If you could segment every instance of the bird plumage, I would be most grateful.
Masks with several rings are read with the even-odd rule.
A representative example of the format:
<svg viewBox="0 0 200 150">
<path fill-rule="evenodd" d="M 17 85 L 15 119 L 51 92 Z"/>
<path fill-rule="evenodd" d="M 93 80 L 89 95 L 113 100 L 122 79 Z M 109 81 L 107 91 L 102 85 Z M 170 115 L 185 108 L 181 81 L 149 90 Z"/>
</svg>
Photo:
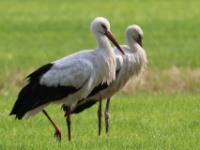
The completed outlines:
<svg viewBox="0 0 200 150">
<path fill-rule="evenodd" d="M 104 84 L 105 83 L 109 85 L 115 78 L 115 74 L 116 62 L 112 48 L 107 38 L 108 37 L 118 48 L 119 46 L 115 40 L 110 33 L 110 24 L 106 19 L 101 17 L 97 17 L 92 21 L 91 25 L 91 29 L 95 36 L 97 40 L 98 46 L 95 50 L 86 50 L 75 53 L 43 66 L 32 73 L 28 77 L 28 83 L 20 92 L 17 100 L 10 114 L 11 115 L 15 115 L 17 119 L 21 119 L 25 114 L 32 116 L 40 111 L 50 103 L 61 103 L 66 105 L 72 108 L 76 105 L 77 101 L 81 99 L 85 99 L 91 92 L 94 88 L 100 84 Z"/>
<path fill-rule="evenodd" d="M 104 98 L 103 99 L 112 97 L 112 96 L 126 85 L 130 79 L 134 77 L 138 77 L 142 72 L 146 66 L 147 61 L 146 54 L 143 48 L 142 47 L 142 42 L 143 32 L 141 28 L 136 25 L 132 25 L 127 27 L 126 32 L 126 39 L 129 45 L 129 47 L 126 45 L 121 45 L 121 47 L 125 53 L 127 55 L 121 55 L 118 51 L 116 47 L 114 47 L 115 56 L 117 64 L 116 69 L 118 72 L 115 80 L 109 85 L 107 85 L 107 87 L 103 89 L 100 88 L 102 87 L 98 87 L 99 91 L 94 95 L 90 96 L 87 98 L 83 100 L 78 102 L 75 108 L 71 113 L 78 113 L 90 107 L 100 100 L 100 98 Z"/>
<path fill-rule="evenodd" d="M 20 92 L 18 96 L 18 98 L 14 106 L 12 111 L 11 111 L 10 115 L 16 114 L 16 118 L 21 119 L 25 114 L 25 113 L 38 107 L 46 104 L 46 106 L 49 102 L 58 100 L 63 98 L 67 96 L 68 94 L 73 93 L 79 90 L 77 87 L 77 89 L 71 86 L 63 86 L 58 84 L 54 86 L 49 86 L 40 83 L 41 77 L 49 70 L 50 70 L 53 65 L 52 62 L 41 67 L 32 73 L 27 77 L 29 82 Z M 43 108 L 39 109 L 40 110 Z"/>
<path fill-rule="evenodd" d="M 133 25 L 126 28 L 126 39 L 129 45 L 129 47 L 125 45 L 121 46 L 126 55 L 121 55 L 121 54 L 117 52 L 117 48 L 114 48 L 115 54 L 116 63 L 117 65 L 115 69 L 119 71 L 117 75 L 115 80 L 109 85 L 107 83 L 107 87 L 103 89 L 103 87 L 101 90 L 101 86 L 102 85 L 98 86 L 99 91 L 95 94 L 88 97 L 78 102 L 76 106 L 71 112 L 72 114 L 75 113 L 79 113 L 92 106 L 97 102 L 99 102 L 98 113 L 98 134 L 99 136 L 101 132 L 102 104 L 102 99 L 106 98 L 107 100 L 105 111 L 105 115 L 106 131 L 107 133 L 109 130 L 109 119 L 110 115 L 109 112 L 110 100 L 113 95 L 125 86 L 130 79 L 130 78 L 139 76 L 145 67 L 147 62 L 146 54 L 143 48 L 142 47 L 142 41 L 143 33 L 142 29 L 138 26 L 137 25 Z"/>
</svg>

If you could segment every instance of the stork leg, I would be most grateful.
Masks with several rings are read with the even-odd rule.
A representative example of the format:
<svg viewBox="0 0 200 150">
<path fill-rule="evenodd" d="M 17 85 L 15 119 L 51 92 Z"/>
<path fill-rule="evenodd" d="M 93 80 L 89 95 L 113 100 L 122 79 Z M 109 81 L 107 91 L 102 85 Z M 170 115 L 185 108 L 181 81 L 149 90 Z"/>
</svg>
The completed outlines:
<svg viewBox="0 0 200 150">
<path fill-rule="evenodd" d="M 71 141 L 71 120 L 70 116 L 71 112 L 70 114 L 71 111 L 69 106 L 65 105 L 61 106 L 63 107 L 63 109 L 65 112 L 66 119 L 68 131 L 68 140 Z"/>
<path fill-rule="evenodd" d="M 102 111 L 102 99 L 100 99 L 99 102 L 98 115 L 98 134 L 100 137 L 101 131 L 101 125 Z"/>
<path fill-rule="evenodd" d="M 61 131 L 50 117 L 47 112 L 43 109 L 42 111 L 51 123 L 55 129 L 55 132 L 54 136 L 57 137 L 57 138 L 60 142 L 62 137 Z"/>
<path fill-rule="evenodd" d="M 105 112 L 105 119 L 106 129 L 106 133 L 108 133 L 109 129 L 109 120 L 110 116 L 109 111 L 110 102 L 110 98 L 107 99 L 107 100 Z"/>
</svg>

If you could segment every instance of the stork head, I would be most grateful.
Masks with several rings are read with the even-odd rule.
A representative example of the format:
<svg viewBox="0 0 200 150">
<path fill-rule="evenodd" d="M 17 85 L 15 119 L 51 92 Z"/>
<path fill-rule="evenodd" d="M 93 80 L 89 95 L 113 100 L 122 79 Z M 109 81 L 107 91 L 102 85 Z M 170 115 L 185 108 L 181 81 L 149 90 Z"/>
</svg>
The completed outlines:
<svg viewBox="0 0 200 150">
<path fill-rule="evenodd" d="M 109 21 L 105 18 L 101 17 L 98 17 L 94 19 L 91 24 L 91 28 L 92 32 L 96 33 L 97 32 L 104 34 L 108 31 L 110 31 L 110 25 Z"/>
<path fill-rule="evenodd" d="M 110 30 L 110 24 L 108 20 L 102 17 L 98 17 L 94 19 L 91 24 L 91 29 L 94 34 L 98 36 L 100 33 L 100 35 L 104 35 L 117 47 L 119 51 L 121 51 L 122 54 L 124 54 L 123 50 L 121 48 L 116 40 Z"/>
<path fill-rule="evenodd" d="M 133 38 L 142 48 L 142 43 L 143 33 L 142 29 L 137 25 L 131 25 L 127 27 L 126 31 L 126 35 Z"/>
</svg>

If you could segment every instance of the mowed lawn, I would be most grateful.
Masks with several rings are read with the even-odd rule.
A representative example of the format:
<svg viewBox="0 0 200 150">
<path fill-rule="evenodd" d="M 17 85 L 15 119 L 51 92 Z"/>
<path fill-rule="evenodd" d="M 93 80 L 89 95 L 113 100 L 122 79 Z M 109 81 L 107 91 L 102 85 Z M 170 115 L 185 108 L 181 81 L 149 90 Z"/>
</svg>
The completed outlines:
<svg viewBox="0 0 200 150">
<path fill-rule="evenodd" d="M 52 1 L 42 0 L 28 1 L 20 0 L 18 1 L 10 0 L 8 1 L 0 1 L 0 134 L 0 149 L 16 150 L 25 149 L 97 149 L 165 149 L 175 150 L 173 149 L 188 150 L 199 149 L 200 145 L 200 57 L 200 33 L 199 29 L 200 21 L 200 2 L 183 0 L 165 1 L 154 0 L 148 1 L 118 1 L 114 0 L 108 1 L 103 0 L 98 2 L 96 1 Z M 127 26 L 132 24 L 136 24 L 140 25 L 144 32 L 143 46 L 146 51 L 148 59 L 147 71 L 138 84 L 129 84 L 124 91 L 114 96 L 112 101 L 110 111 L 111 115 L 110 124 L 110 132 L 108 136 L 105 133 L 104 123 L 101 137 L 97 136 L 97 105 L 78 115 L 72 115 L 72 141 L 68 143 L 66 123 L 63 112 L 59 105 L 50 105 L 47 110 L 61 129 L 63 134 L 62 142 L 58 142 L 53 136 L 54 130 L 42 113 L 29 120 L 24 119 L 19 121 L 8 115 L 14 103 L 21 88 L 26 84 L 25 77 L 30 73 L 42 65 L 83 49 L 92 49 L 96 47 L 96 41 L 90 30 L 90 23 L 96 16 L 102 16 L 107 18 L 110 22 L 111 26 L 111 30 L 120 44 L 126 44 L 124 33 Z"/>
</svg>

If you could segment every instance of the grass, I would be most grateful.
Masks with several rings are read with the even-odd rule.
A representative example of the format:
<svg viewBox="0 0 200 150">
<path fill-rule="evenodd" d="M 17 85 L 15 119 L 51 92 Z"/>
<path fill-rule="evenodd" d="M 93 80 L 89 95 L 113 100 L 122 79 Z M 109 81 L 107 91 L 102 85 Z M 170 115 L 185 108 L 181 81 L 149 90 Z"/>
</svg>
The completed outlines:
<svg viewBox="0 0 200 150">
<path fill-rule="evenodd" d="M 113 98 L 111 105 L 111 110 L 110 108 L 111 118 L 110 123 L 111 123 L 109 136 L 105 135 L 105 130 L 103 127 L 102 134 L 99 138 L 97 135 L 97 105 L 79 115 L 72 115 L 72 140 L 69 144 L 67 140 L 67 134 L 64 116 L 63 113 L 58 106 L 51 106 L 46 110 L 52 113 L 51 115 L 63 131 L 63 141 L 60 143 L 56 141 L 53 137 L 54 130 L 42 113 L 41 113 L 36 117 L 30 120 L 14 121 L 12 117 L 8 117 L 9 109 L 4 108 L 8 105 L 2 106 L 1 104 L 1 109 L 5 110 L 1 114 L 1 124 L 3 128 L 0 129 L 2 137 L 1 139 L 0 146 L 3 149 L 80 149 L 197 149 L 200 145 L 199 124 L 200 126 L 199 115 L 199 101 L 200 95 L 168 95 L 158 94 L 150 97 L 148 94 L 132 95 L 125 95 L 121 94 Z M 12 104 L 12 100 L 5 96 L 5 100 L 8 100 L 10 107 Z"/>
<path fill-rule="evenodd" d="M 32 62 L 36 66 L 56 59 L 81 49 L 86 49 L 95 47 L 96 44 L 92 34 L 89 29 L 90 23 L 93 18 L 97 16 L 105 16 L 111 21 L 111 29 L 120 43 L 126 43 L 124 36 L 124 31 L 127 26 L 134 23 L 139 24 L 144 31 L 144 46 L 150 59 L 149 60 L 149 67 L 156 67 L 160 69 L 165 69 L 173 65 L 186 68 L 189 67 L 199 67 L 198 55 L 199 40 L 198 31 L 200 20 L 198 19 L 200 2 L 195 1 L 191 2 L 185 1 L 161 2 L 163 1 L 133 1 L 131 4 L 126 1 L 118 3 L 111 1 L 107 2 L 103 1 L 97 3 L 95 2 L 86 1 L 85 3 L 69 1 L 68 2 L 62 1 L 50 1 L 20 1 L 2 1 L 0 13 L 1 13 L 0 25 L 1 29 L 0 42 L 0 50 L 3 55 L 1 55 L 1 64 L 8 60 L 13 66 L 14 69 L 16 65 L 20 67 L 22 62 L 26 62 L 28 55 L 31 60 L 37 60 L 36 62 Z M 78 15 L 74 15 L 77 9 L 82 10 L 77 12 Z M 41 60 L 35 58 L 40 57 L 42 54 L 43 59 Z M 25 63 L 26 67 L 30 67 L 29 64 Z M 104 7 L 104 11 L 101 11 L 101 7 Z M 167 10 L 162 12 L 160 9 Z M 35 54 L 31 55 L 34 50 Z M 163 63 L 159 63 L 161 59 Z M 20 61 L 14 62 L 17 60 L 22 60 Z"/>
<path fill-rule="evenodd" d="M 17 1 L 13 0 L 5 1 L 0 1 L 0 116 L 0 149 L 14 149 L 18 150 L 23 149 L 135 149 L 178 149 L 182 150 L 191 149 L 198 149 L 200 146 L 199 136 L 200 128 L 199 113 L 200 97 L 199 93 L 200 83 L 200 63 L 199 59 L 200 53 L 199 49 L 200 45 L 199 26 L 200 22 L 199 15 L 200 2 L 196 1 L 177 0 L 171 1 L 160 1 L 156 0 L 146 1 L 141 0 L 127 1 L 120 1 L 114 0 L 108 1 L 102 0 L 98 2 L 87 0 L 85 2 L 68 0 L 53 1 L 41 0 L 29 1 L 21 0 Z M 97 16 L 104 16 L 111 22 L 111 30 L 120 44 L 126 44 L 124 33 L 126 27 L 131 24 L 137 24 L 141 26 L 144 32 L 144 37 L 143 44 L 148 56 L 148 66 L 147 70 L 137 84 L 135 82 L 131 82 L 124 91 L 114 97 L 111 106 L 111 128 L 109 136 L 105 135 L 104 128 L 101 137 L 97 137 L 97 105 L 79 115 L 72 116 L 72 142 L 67 142 L 67 133 L 65 121 L 60 106 L 54 105 L 48 107 L 47 110 L 59 125 L 63 132 L 63 139 L 61 143 L 58 142 L 52 137 L 54 132 L 52 127 L 42 113 L 38 114 L 35 118 L 29 120 L 15 121 L 13 117 L 7 117 L 10 111 L 21 87 L 25 85 L 24 78 L 31 72 L 43 64 L 50 62 L 77 51 L 96 47 L 96 43 L 89 28 L 91 20 Z"/>
</svg>

